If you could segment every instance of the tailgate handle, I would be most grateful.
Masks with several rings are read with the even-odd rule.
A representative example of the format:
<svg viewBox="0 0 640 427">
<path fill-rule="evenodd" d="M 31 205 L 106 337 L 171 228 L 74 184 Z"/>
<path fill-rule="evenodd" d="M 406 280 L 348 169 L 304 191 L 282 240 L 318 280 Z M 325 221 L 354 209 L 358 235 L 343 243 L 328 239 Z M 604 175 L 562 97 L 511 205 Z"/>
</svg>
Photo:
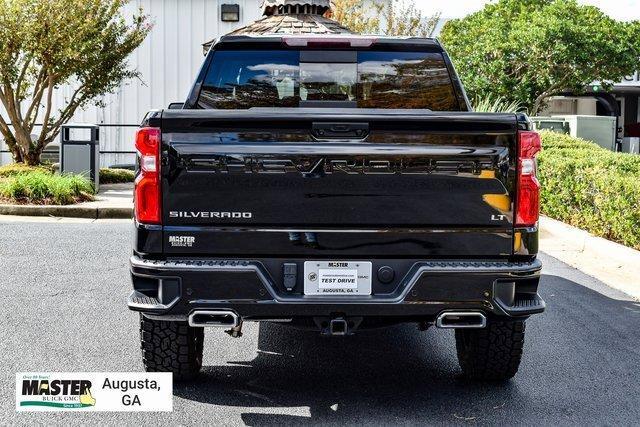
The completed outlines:
<svg viewBox="0 0 640 427">
<path fill-rule="evenodd" d="M 314 122 L 312 125 L 312 132 L 313 136 L 319 139 L 364 139 L 369 133 L 369 123 L 356 123 L 336 122 L 332 123 L 324 122 Z"/>
</svg>

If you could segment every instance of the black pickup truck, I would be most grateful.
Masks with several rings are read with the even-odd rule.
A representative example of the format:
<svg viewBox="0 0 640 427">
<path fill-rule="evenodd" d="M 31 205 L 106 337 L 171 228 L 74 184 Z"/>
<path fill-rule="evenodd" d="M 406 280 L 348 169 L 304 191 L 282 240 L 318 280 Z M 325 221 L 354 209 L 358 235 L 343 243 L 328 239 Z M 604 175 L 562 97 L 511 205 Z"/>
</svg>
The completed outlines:
<svg viewBox="0 0 640 427">
<path fill-rule="evenodd" d="M 327 336 L 348 336 L 360 329 L 407 323 L 455 330 L 459 362 L 466 377 L 482 380 L 504 380 L 514 376 L 521 360 L 526 318 L 546 308 L 537 292 L 541 262 L 537 260 L 539 195 L 535 157 L 541 142 L 524 114 L 475 114 L 443 46 L 433 39 L 344 36 L 313 37 L 309 36 L 224 36 L 211 49 L 183 108 L 149 112 L 136 136 L 138 164 L 135 192 L 135 237 L 131 268 L 133 290 L 127 302 L 130 309 L 140 312 L 142 351 L 146 370 L 173 372 L 176 379 L 194 378 L 202 366 L 204 327 L 223 328 L 234 337 L 241 336 L 244 321 L 278 322 L 301 328 L 312 328 Z"/>
</svg>

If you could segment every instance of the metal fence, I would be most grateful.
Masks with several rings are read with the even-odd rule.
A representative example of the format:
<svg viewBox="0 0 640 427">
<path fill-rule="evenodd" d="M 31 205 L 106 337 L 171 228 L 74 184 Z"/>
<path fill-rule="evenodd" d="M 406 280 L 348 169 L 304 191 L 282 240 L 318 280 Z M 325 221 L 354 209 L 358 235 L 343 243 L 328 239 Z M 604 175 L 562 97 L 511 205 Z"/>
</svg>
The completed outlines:
<svg viewBox="0 0 640 427">
<path fill-rule="evenodd" d="M 128 166 L 132 166 L 135 162 L 135 132 L 140 124 L 98 124 L 100 131 L 100 161 L 101 167 Z M 47 147 L 43 153 L 42 158 L 53 163 L 59 162 L 59 137 Z M 3 140 L 1 140 L 0 149 L 0 165 L 11 163 L 12 159 L 11 153 Z M 41 125 L 37 124 L 34 129 L 34 136 L 38 136 Z"/>
</svg>

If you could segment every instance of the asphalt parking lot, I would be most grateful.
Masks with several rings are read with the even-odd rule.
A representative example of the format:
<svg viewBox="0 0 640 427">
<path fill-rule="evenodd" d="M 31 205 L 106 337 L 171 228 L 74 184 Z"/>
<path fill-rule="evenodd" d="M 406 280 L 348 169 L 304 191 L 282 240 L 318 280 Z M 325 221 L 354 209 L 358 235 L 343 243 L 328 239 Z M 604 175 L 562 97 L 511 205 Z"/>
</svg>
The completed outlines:
<svg viewBox="0 0 640 427">
<path fill-rule="evenodd" d="M 15 222 L 0 218 L 0 293 L 2 312 L 0 335 L 0 425 L 53 423 L 69 425 L 93 423 L 108 424 L 254 425 L 275 424 L 407 424 L 630 425 L 640 423 L 640 304 L 629 297 L 548 256 L 541 256 L 545 265 L 541 292 L 548 304 L 547 312 L 528 321 L 525 357 L 519 373 L 513 381 L 501 385 L 468 383 L 459 377 L 452 332 L 433 329 L 421 333 L 413 325 L 366 332 L 347 338 L 322 338 L 315 333 L 292 330 L 282 326 L 249 324 L 242 339 L 234 339 L 217 330 L 206 334 L 203 377 L 195 383 L 175 386 L 173 413 L 70 413 L 42 414 L 14 412 L 16 371 L 141 371 L 136 313 L 128 312 L 124 300 L 129 291 L 128 264 L 132 226 L 126 221 L 91 223 L 84 221 Z"/>
</svg>

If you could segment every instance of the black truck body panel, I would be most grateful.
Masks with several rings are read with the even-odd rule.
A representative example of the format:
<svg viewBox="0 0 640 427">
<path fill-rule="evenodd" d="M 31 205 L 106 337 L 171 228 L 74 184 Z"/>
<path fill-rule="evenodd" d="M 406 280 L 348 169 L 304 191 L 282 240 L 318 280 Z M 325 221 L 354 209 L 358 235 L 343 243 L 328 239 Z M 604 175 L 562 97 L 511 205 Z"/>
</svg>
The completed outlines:
<svg viewBox="0 0 640 427">
<path fill-rule="evenodd" d="M 163 209 L 166 253 L 215 256 L 270 255 L 302 253 L 309 256 L 357 255 L 378 257 L 395 253 L 404 256 L 509 256 L 513 253 L 512 199 L 515 168 L 513 150 L 517 126 L 516 115 L 488 115 L 468 113 L 390 112 L 347 110 L 337 111 L 285 109 L 241 111 L 164 111 L 161 120 L 166 163 L 163 167 Z M 368 129 L 360 140 L 337 138 L 318 139 L 312 131 L 324 123 L 347 127 L 358 122 Z M 169 235 L 194 236 L 195 242 L 191 248 L 173 248 L 166 244 Z M 310 247 L 288 237 L 291 232 L 318 233 L 317 246 Z"/>
</svg>

